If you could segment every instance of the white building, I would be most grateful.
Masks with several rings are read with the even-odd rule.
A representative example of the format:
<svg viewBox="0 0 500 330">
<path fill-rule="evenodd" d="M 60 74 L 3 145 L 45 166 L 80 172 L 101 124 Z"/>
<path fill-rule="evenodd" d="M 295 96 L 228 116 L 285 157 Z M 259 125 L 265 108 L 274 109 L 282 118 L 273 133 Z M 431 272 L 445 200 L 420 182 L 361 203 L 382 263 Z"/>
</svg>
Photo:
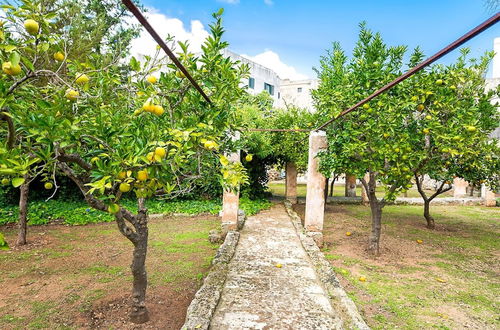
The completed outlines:
<svg viewBox="0 0 500 330">
<path fill-rule="evenodd" d="M 242 86 L 247 86 L 249 94 L 256 95 L 263 91 L 267 91 L 271 95 L 274 100 L 274 106 L 282 108 L 289 106 L 295 106 L 307 109 L 312 112 L 314 111 L 313 102 L 310 91 L 318 87 L 319 80 L 306 80 L 292 81 L 288 79 L 281 79 L 276 72 L 271 69 L 261 65 L 229 50 L 225 50 L 223 54 L 232 59 L 248 65 L 250 69 L 250 76 L 247 81 L 242 81 Z"/>
</svg>

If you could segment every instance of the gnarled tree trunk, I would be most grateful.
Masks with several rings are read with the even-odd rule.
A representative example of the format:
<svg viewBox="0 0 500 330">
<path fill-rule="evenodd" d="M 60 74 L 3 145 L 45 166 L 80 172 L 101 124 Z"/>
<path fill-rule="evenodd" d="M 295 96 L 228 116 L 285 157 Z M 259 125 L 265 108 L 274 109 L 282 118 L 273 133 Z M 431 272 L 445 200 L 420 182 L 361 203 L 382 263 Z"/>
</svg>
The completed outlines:
<svg viewBox="0 0 500 330">
<path fill-rule="evenodd" d="M 147 274 L 145 265 L 148 245 L 148 217 L 146 209 L 142 208 L 136 217 L 136 222 L 134 226 L 136 230 L 137 239 L 133 241 L 134 246 L 133 261 L 131 265 L 131 269 L 133 276 L 133 290 L 132 294 L 133 298 L 132 307 L 132 311 L 130 315 L 130 319 L 134 323 L 140 324 L 149 321 L 149 313 L 145 303 L 146 293 L 148 281 L 147 278 Z"/>
<path fill-rule="evenodd" d="M 29 188 L 29 184 L 28 179 L 29 178 L 25 177 L 25 182 L 20 187 L 19 211 L 19 216 L 18 225 L 19 229 L 18 236 L 16 244 L 19 245 L 25 245 L 27 242 L 26 235 L 27 237 L 27 218 L 28 206 Z"/>
<path fill-rule="evenodd" d="M 364 185 L 369 202 L 371 210 L 372 226 L 372 230 L 369 239 L 368 246 L 368 250 L 371 254 L 376 256 L 380 254 L 380 247 L 381 225 L 382 209 L 384 205 L 384 201 L 379 201 L 376 195 L 376 181 L 374 173 L 370 172 L 368 183 L 364 178 L 361 180 L 363 185 Z"/>
<path fill-rule="evenodd" d="M 430 214 L 430 204 L 431 200 L 427 199 L 424 199 L 424 216 L 427 222 L 427 228 L 431 229 L 435 229 L 435 223 L 434 219 Z"/>
</svg>

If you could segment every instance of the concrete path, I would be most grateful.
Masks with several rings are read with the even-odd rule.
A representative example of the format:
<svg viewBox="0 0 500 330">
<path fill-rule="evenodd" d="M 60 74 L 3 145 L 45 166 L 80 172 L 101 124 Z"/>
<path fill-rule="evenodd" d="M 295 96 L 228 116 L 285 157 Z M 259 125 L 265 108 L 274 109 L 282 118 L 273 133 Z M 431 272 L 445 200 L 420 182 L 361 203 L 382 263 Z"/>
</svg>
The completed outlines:
<svg viewBox="0 0 500 330">
<path fill-rule="evenodd" d="M 209 327 L 215 330 L 232 329 L 341 329 L 341 322 L 337 312 L 333 309 L 327 294 L 322 286 L 307 254 L 283 205 L 275 205 L 270 209 L 248 219 L 243 230 L 234 256 L 229 265 L 229 271 L 220 300 Z"/>
</svg>

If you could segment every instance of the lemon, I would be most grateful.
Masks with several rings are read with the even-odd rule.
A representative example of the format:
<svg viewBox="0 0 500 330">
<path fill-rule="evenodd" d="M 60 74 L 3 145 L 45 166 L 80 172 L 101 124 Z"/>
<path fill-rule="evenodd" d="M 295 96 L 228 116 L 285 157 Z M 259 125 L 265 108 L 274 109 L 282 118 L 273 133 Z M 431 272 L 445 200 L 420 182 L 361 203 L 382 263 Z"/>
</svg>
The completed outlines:
<svg viewBox="0 0 500 330">
<path fill-rule="evenodd" d="M 362 276 L 360 276 L 359 279 L 359 281 L 364 282 L 366 282 L 366 277 Z"/>
<path fill-rule="evenodd" d="M 79 96 L 79 92 L 75 90 L 72 89 L 68 89 L 66 92 L 65 96 L 68 100 L 72 101 L 76 101 L 77 100 Z"/>
<path fill-rule="evenodd" d="M 149 101 L 144 103 L 142 109 L 147 112 L 153 112 L 155 108 L 155 105 L 151 104 Z"/>
<path fill-rule="evenodd" d="M 148 153 L 146 157 L 148 161 L 153 162 L 155 160 L 155 156 L 154 152 L 149 152 L 151 153 Z"/>
<path fill-rule="evenodd" d="M 157 78 L 155 76 L 151 75 L 148 75 L 146 79 L 149 83 L 154 84 L 157 82 Z"/>
<path fill-rule="evenodd" d="M 346 231 L 346 236 L 351 236 L 352 234 L 352 233 L 348 231 L 347 233 Z"/>
<path fill-rule="evenodd" d="M 121 183 L 119 187 L 119 190 L 124 193 L 129 192 L 131 189 L 131 185 L 127 183 Z"/>
<path fill-rule="evenodd" d="M 85 74 L 79 74 L 76 79 L 76 83 L 80 85 L 84 85 L 89 82 L 90 78 Z"/>
<path fill-rule="evenodd" d="M 163 115 L 165 111 L 163 107 L 160 105 L 154 105 L 153 112 L 155 115 L 159 116 Z"/>
<path fill-rule="evenodd" d="M 161 147 L 157 147 L 155 150 L 155 154 L 162 158 L 164 158 L 166 155 L 166 151 L 165 149 Z"/>
<path fill-rule="evenodd" d="M 37 35 L 39 31 L 39 23 L 32 19 L 29 19 L 24 22 L 24 26 L 27 32 L 32 35 Z"/>
<path fill-rule="evenodd" d="M 247 154 L 249 155 L 246 155 L 245 159 L 247 162 L 251 162 L 253 159 L 253 155 L 251 154 Z"/>
<path fill-rule="evenodd" d="M 44 188 L 48 190 L 51 190 L 53 188 L 53 184 L 51 182 L 47 182 L 44 184 Z"/>
<path fill-rule="evenodd" d="M 20 65 L 19 64 L 15 65 L 11 65 L 13 64 L 9 61 L 10 62 L 4 62 L 2 65 L 2 71 L 8 75 L 13 76 L 20 74 L 22 70 Z"/>
<path fill-rule="evenodd" d="M 59 52 L 54 53 L 53 57 L 54 57 L 55 60 L 60 62 L 64 61 L 65 57 L 64 53 L 63 53 L 59 51 Z"/>
<path fill-rule="evenodd" d="M 3 178 L 1 182 L 2 184 L 3 185 L 8 185 L 10 182 L 10 180 L 6 178 L 4 178 L 4 180 Z"/>
<path fill-rule="evenodd" d="M 117 204 L 112 204 L 108 206 L 108 212 L 112 214 L 118 213 L 120 209 L 120 206 Z"/>
<path fill-rule="evenodd" d="M 282 264 L 279 263 L 275 265 L 275 267 L 280 268 L 282 268 Z"/>
<path fill-rule="evenodd" d="M 423 242 L 423 240 L 418 239 L 415 241 L 419 244 L 422 244 Z"/>
<path fill-rule="evenodd" d="M 140 181 L 144 181 L 148 179 L 148 174 L 146 170 L 140 170 L 142 171 L 138 171 L 137 175 L 137 179 Z"/>
<path fill-rule="evenodd" d="M 417 110 L 419 111 L 423 111 L 425 108 L 426 107 L 422 104 L 420 104 L 417 106 Z"/>
<path fill-rule="evenodd" d="M 125 171 L 121 171 L 120 173 L 119 171 L 117 178 L 118 176 L 118 179 L 122 180 L 126 178 L 127 177 L 127 173 Z"/>
</svg>

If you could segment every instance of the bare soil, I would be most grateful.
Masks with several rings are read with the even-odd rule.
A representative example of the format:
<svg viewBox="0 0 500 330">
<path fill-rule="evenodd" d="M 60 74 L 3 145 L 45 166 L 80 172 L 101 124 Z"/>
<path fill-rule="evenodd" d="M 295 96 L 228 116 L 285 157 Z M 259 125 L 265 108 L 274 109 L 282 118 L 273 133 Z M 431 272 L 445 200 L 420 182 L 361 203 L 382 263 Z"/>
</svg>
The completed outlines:
<svg viewBox="0 0 500 330">
<path fill-rule="evenodd" d="M 218 246 L 208 242 L 208 232 L 218 227 L 221 221 L 213 216 L 169 217 L 152 220 L 150 224 L 150 235 L 147 265 L 149 284 L 147 295 L 147 304 L 151 320 L 143 325 L 136 325 L 129 322 L 127 317 L 130 307 L 132 277 L 129 269 L 133 246 L 119 232 L 114 223 L 70 227 L 62 225 L 37 226 L 28 228 L 28 246 L 15 247 L 16 227 L 0 227 L 11 247 L 11 251 L 0 251 L 0 329 L 42 328 L 53 329 L 180 329 L 184 321 L 186 310 L 209 268 L 211 260 Z"/>
<path fill-rule="evenodd" d="M 343 286 L 356 303 L 370 326 L 375 329 L 401 328 L 410 329 L 435 328 L 448 329 L 500 329 L 500 320 L 497 313 L 500 306 L 500 244 L 498 237 L 500 230 L 500 208 L 453 206 L 433 206 L 431 211 L 436 219 L 436 230 L 430 230 L 425 227 L 421 206 L 388 206 L 384 209 L 380 256 L 376 258 L 369 255 L 366 249 L 371 223 L 369 207 L 358 205 L 327 205 L 325 218 L 324 237 L 326 244 L 323 252 L 334 268 Z M 305 209 L 304 205 L 293 207 L 303 220 Z M 359 281 L 362 276 L 367 281 Z"/>
</svg>

